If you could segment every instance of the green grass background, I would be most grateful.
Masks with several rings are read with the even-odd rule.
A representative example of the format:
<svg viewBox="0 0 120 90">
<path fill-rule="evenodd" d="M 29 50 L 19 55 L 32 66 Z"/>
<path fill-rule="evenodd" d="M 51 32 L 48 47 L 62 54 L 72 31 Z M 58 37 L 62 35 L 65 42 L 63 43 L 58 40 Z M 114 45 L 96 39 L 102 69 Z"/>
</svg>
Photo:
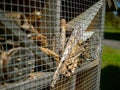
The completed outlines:
<svg viewBox="0 0 120 90">
<path fill-rule="evenodd" d="M 102 62 L 102 68 L 104 68 L 109 65 L 113 65 L 119 67 L 120 67 L 120 50 L 118 49 L 113 48 L 108 46 L 104 46 L 103 49 L 103 53 L 102 57 L 103 55 L 102 60 L 103 64 Z"/>
<path fill-rule="evenodd" d="M 120 90 L 120 49 L 116 49 L 108 46 L 103 46 L 102 60 L 101 71 L 101 90 Z M 120 41 L 120 16 L 113 15 L 115 14 L 112 12 L 106 12 L 105 19 L 105 27 L 104 38 L 107 39 L 115 40 Z"/>
<path fill-rule="evenodd" d="M 101 69 L 102 67 L 101 74 L 101 90 L 120 90 L 120 51 L 119 49 L 111 48 L 113 47 L 103 46 L 102 62 Z"/>
</svg>

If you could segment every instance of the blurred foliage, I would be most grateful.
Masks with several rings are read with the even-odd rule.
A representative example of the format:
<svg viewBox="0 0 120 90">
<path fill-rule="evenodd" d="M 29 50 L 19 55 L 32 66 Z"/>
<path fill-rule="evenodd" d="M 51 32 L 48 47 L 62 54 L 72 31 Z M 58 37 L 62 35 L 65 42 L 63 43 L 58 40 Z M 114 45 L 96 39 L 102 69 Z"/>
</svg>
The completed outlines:
<svg viewBox="0 0 120 90">
<path fill-rule="evenodd" d="M 120 0 L 117 0 L 117 3 L 118 7 L 117 11 L 111 12 L 106 12 L 105 17 L 105 30 L 109 31 L 107 30 L 114 30 L 112 31 L 113 33 L 115 29 L 115 31 L 118 30 L 120 31 Z"/>
<path fill-rule="evenodd" d="M 119 38 L 120 34 L 120 17 L 117 13 L 119 12 L 106 12 L 105 17 L 105 29 L 104 38 L 107 39 L 117 40 L 120 41 L 120 36 Z"/>
<path fill-rule="evenodd" d="M 120 16 L 116 15 L 112 12 L 106 12 L 105 19 L 105 28 L 106 30 L 110 29 L 119 30 L 120 28 Z"/>
<path fill-rule="evenodd" d="M 120 16 L 117 16 L 117 14 L 112 12 L 106 12 L 105 21 L 105 29 L 104 38 L 107 39 L 117 40 L 120 41 L 120 36 L 119 38 L 120 34 Z"/>
</svg>

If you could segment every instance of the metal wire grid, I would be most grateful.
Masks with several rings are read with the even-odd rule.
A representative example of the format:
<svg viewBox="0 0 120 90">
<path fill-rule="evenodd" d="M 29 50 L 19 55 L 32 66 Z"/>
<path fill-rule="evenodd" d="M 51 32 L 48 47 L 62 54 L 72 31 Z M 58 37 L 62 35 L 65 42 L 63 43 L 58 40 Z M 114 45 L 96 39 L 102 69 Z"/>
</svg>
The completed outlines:
<svg viewBox="0 0 120 90">
<path fill-rule="evenodd" d="M 90 1 L 84 0 L 77 0 L 79 1 L 75 0 L 62 0 L 61 6 L 62 5 L 61 11 L 62 9 L 61 14 L 61 18 L 66 18 L 66 21 L 69 21 L 79 15 L 83 12 L 90 7 L 92 7 L 90 6 L 94 4 L 98 1 L 100 0 L 88 0 Z M 70 6 L 72 7 L 69 7 Z"/>
<path fill-rule="evenodd" d="M 104 10 L 101 5 L 100 0 L 92 0 L 88 1 L 84 0 L 42 0 L 16 0 L 1 0 L 0 3 L 0 43 L 1 50 L 0 73 L 0 89 L 17 90 L 99 90 L 100 67 L 100 63 L 99 62 L 101 58 L 101 40 L 103 31 L 101 31 L 103 27 L 102 24 L 103 24 L 102 20 L 104 20 Z M 61 58 L 64 57 L 64 51 L 66 46 L 69 41 L 69 37 L 70 39 L 72 34 L 75 39 L 73 32 L 76 26 L 80 26 L 81 30 L 81 34 L 84 41 L 83 45 L 87 44 L 90 48 L 86 51 L 89 55 L 89 58 L 85 58 L 81 53 L 80 58 L 81 59 L 75 70 L 71 75 L 71 68 L 69 73 L 69 68 L 64 70 L 64 66 L 62 73 L 57 77 L 61 79 L 58 80 L 53 88 L 50 88 L 51 81 L 54 81 L 53 77 L 54 77 L 59 64 L 56 59 L 53 55 L 57 55 Z M 67 27 L 65 36 L 66 40 L 61 42 L 61 38 L 64 39 L 61 35 L 61 29 L 60 20 L 64 19 L 67 23 Z M 86 37 L 83 30 L 86 28 L 88 32 L 93 31 L 95 32 L 91 38 L 90 33 Z M 64 43 L 65 45 L 63 51 L 60 50 Z M 48 52 L 53 52 L 57 54 L 52 54 Z M 66 76 L 69 74 L 70 73 L 70 76 Z M 94 6 L 94 8 L 90 7 Z M 85 21 L 90 20 L 87 22 Z M 70 48 L 73 49 L 73 47 Z M 86 39 L 83 38 L 88 38 Z"/>
<path fill-rule="evenodd" d="M 97 80 L 97 75 L 98 71 L 97 73 L 97 67 L 93 67 L 93 68 L 83 71 L 77 74 L 77 81 L 76 86 L 77 86 L 76 90 L 97 90 L 99 89 L 95 87 L 97 87 L 97 82 L 96 84 Z"/>
</svg>

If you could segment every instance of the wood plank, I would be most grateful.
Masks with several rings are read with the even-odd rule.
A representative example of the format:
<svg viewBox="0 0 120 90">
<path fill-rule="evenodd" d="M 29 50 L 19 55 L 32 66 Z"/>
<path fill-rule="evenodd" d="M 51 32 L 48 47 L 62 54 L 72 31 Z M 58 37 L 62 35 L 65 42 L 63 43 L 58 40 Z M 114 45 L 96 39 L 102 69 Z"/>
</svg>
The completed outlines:
<svg viewBox="0 0 120 90">
<path fill-rule="evenodd" d="M 31 73 L 30 77 L 26 78 L 26 79 L 13 83 L 6 83 L 3 85 L 0 84 L 0 90 L 7 90 L 5 89 L 14 90 L 12 89 L 17 90 L 18 90 L 18 88 L 21 90 L 26 90 L 27 88 L 27 90 L 31 88 L 37 88 L 35 87 L 45 88 L 47 85 L 48 87 L 52 79 L 53 72 L 34 72 L 36 73 Z M 46 77 L 47 79 L 47 80 L 43 82 L 43 81 Z"/>
<path fill-rule="evenodd" d="M 89 69 L 99 64 L 99 59 L 98 59 L 94 60 L 94 61 L 82 64 L 82 66 L 74 72 L 78 73 L 76 72 L 81 72 L 81 71 Z"/>
</svg>

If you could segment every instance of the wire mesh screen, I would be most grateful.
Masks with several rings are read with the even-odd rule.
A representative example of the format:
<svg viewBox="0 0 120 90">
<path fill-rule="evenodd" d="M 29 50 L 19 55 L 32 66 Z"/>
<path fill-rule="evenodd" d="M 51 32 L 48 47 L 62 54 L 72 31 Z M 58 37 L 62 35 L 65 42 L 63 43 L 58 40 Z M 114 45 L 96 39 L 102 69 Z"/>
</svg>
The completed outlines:
<svg viewBox="0 0 120 90">
<path fill-rule="evenodd" d="M 0 90 L 99 90 L 100 76 L 101 49 L 101 42 L 103 35 L 104 22 L 105 0 L 1 0 L 0 3 Z"/>
</svg>

